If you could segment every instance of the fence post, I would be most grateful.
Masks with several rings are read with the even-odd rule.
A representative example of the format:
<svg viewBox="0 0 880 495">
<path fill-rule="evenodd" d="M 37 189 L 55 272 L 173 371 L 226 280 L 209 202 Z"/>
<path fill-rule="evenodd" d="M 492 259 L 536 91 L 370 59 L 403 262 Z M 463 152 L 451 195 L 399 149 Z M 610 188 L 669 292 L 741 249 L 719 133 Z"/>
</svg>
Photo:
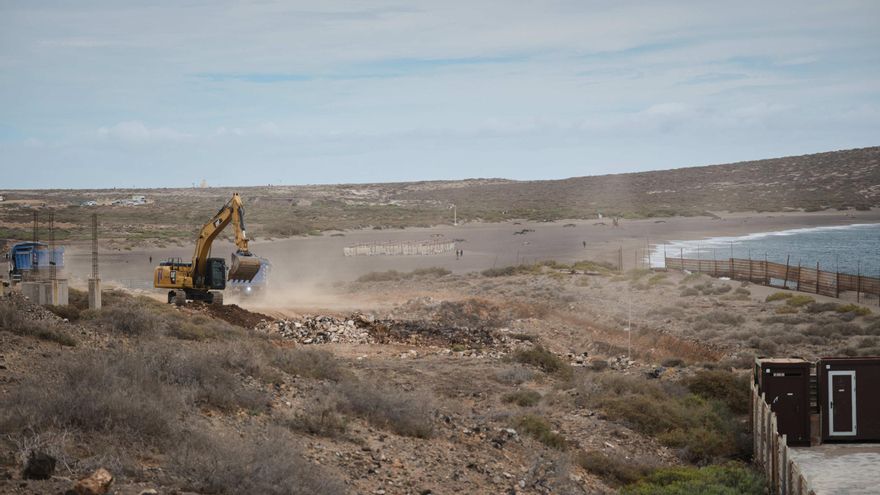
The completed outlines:
<svg viewBox="0 0 880 495">
<path fill-rule="evenodd" d="M 861 302 L 860 301 L 861 283 L 860 264 L 860 260 L 858 261 L 857 276 L 857 303 Z"/>
<path fill-rule="evenodd" d="M 836 293 L 835 297 L 839 298 L 840 294 L 840 276 L 839 267 L 836 273 L 836 278 L 835 285 Z"/>
<path fill-rule="evenodd" d="M 800 259 L 798 263 L 798 268 L 796 284 L 796 291 L 800 291 L 801 270 L 801 264 Z"/>
<path fill-rule="evenodd" d="M 716 250 L 717 249 L 713 248 L 713 256 L 712 260 L 713 272 L 713 276 L 717 276 L 717 255 Z"/>
<path fill-rule="evenodd" d="M 816 294 L 819 294 L 819 290 L 820 286 L 819 282 L 820 276 L 820 265 L 818 261 L 817 260 L 816 267 Z"/>
<path fill-rule="evenodd" d="M 789 272 L 789 266 L 790 254 L 788 254 L 786 260 L 786 265 L 785 276 L 783 284 L 783 288 L 787 288 L 787 284 Z"/>
<path fill-rule="evenodd" d="M 729 260 L 729 265 L 730 277 L 733 281 L 735 278 L 734 259 L 732 256 Z"/>
</svg>

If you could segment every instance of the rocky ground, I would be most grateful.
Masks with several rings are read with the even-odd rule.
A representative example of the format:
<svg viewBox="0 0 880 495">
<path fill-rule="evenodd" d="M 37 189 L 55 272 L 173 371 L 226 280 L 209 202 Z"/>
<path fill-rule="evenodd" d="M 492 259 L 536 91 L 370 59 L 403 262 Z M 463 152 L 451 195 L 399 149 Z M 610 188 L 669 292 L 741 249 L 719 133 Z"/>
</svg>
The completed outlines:
<svg viewBox="0 0 880 495">
<path fill-rule="evenodd" d="M 875 352 L 878 321 L 862 309 L 773 295 L 777 291 L 684 274 L 635 272 L 622 275 L 545 265 L 503 276 L 441 275 L 370 283 L 370 294 L 381 293 L 387 305 L 337 313 L 268 315 L 231 305 L 221 308 L 193 303 L 181 309 L 124 293 L 106 294 L 107 307 L 96 313 L 84 308 L 82 293 L 73 292 L 71 308 L 40 309 L 14 294 L 0 300 L 0 493 L 61 493 L 102 467 L 114 477 L 112 493 L 351 493 L 612 493 L 658 467 L 713 463 L 742 457 L 745 375 L 756 352 L 813 355 L 840 350 L 849 353 Z M 35 455 L 50 455 L 56 466 L 46 481 L 25 474 Z M 339 296 L 356 301 L 365 284 L 356 282 L 336 287 Z M 722 430 L 698 434 L 706 424 L 719 424 Z M 706 390 L 706 377 L 723 392 Z M 643 417 L 656 409 L 669 418 Z"/>
</svg>

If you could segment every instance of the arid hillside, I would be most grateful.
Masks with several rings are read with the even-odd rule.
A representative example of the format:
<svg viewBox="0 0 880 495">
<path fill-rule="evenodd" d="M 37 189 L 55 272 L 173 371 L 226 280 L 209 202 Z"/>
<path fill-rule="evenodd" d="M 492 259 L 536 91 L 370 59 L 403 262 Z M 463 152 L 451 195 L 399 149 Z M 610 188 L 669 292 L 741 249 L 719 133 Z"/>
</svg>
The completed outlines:
<svg viewBox="0 0 880 495">
<path fill-rule="evenodd" d="M 630 218 L 704 215 L 720 211 L 816 211 L 826 209 L 867 209 L 880 205 L 880 147 L 868 148 L 731 164 L 636 173 L 524 182 L 494 179 L 377 184 L 151 189 L 1 191 L 6 198 L 0 205 L 0 238 L 31 238 L 34 211 L 39 212 L 44 223 L 49 212 L 54 213 L 58 240 L 88 238 L 88 215 L 98 213 L 101 218 L 102 238 L 113 238 L 128 246 L 141 244 L 162 245 L 189 241 L 195 229 L 211 217 L 234 190 L 241 192 L 248 210 L 249 230 L 258 237 L 286 237 L 335 230 L 427 226 L 453 223 L 452 204 L 460 222 L 508 220 L 512 219 L 553 220 L 567 218 L 595 218 L 597 214 Z M 142 201 L 131 201 L 143 195 Z"/>
</svg>

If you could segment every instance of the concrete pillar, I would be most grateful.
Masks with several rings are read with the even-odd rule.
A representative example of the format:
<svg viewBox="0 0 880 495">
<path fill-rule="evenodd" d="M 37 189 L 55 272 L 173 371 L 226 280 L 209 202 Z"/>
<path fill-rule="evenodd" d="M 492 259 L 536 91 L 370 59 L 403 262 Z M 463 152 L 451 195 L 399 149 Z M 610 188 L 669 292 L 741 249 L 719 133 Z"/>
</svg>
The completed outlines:
<svg viewBox="0 0 880 495">
<path fill-rule="evenodd" d="M 102 305 L 101 292 L 101 288 L 100 279 L 89 279 L 89 294 L 88 298 L 89 304 L 89 309 L 97 310 L 101 309 Z"/>
<path fill-rule="evenodd" d="M 61 306 L 66 306 L 69 302 L 69 295 L 67 281 L 66 279 L 56 279 L 49 282 L 51 294 L 50 292 L 49 304 Z"/>
</svg>

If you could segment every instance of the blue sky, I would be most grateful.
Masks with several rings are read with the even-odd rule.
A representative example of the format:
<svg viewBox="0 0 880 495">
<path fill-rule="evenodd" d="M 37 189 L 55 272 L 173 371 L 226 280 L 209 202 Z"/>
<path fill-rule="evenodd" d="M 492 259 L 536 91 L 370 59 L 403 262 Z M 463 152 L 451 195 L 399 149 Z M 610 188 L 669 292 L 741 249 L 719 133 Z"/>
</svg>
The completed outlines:
<svg viewBox="0 0 880 495">
<path fill-rule="evenodd" d="M 213 1 L 0 1 L 0 188 L 171 187 L 207 180 L 209 185 L 241 185 L 375 182 L 483 177 L 544 179 L 700 165 L 880 145 L 880 1 L 670 2 L 584 1 Z"/>
</svg>

